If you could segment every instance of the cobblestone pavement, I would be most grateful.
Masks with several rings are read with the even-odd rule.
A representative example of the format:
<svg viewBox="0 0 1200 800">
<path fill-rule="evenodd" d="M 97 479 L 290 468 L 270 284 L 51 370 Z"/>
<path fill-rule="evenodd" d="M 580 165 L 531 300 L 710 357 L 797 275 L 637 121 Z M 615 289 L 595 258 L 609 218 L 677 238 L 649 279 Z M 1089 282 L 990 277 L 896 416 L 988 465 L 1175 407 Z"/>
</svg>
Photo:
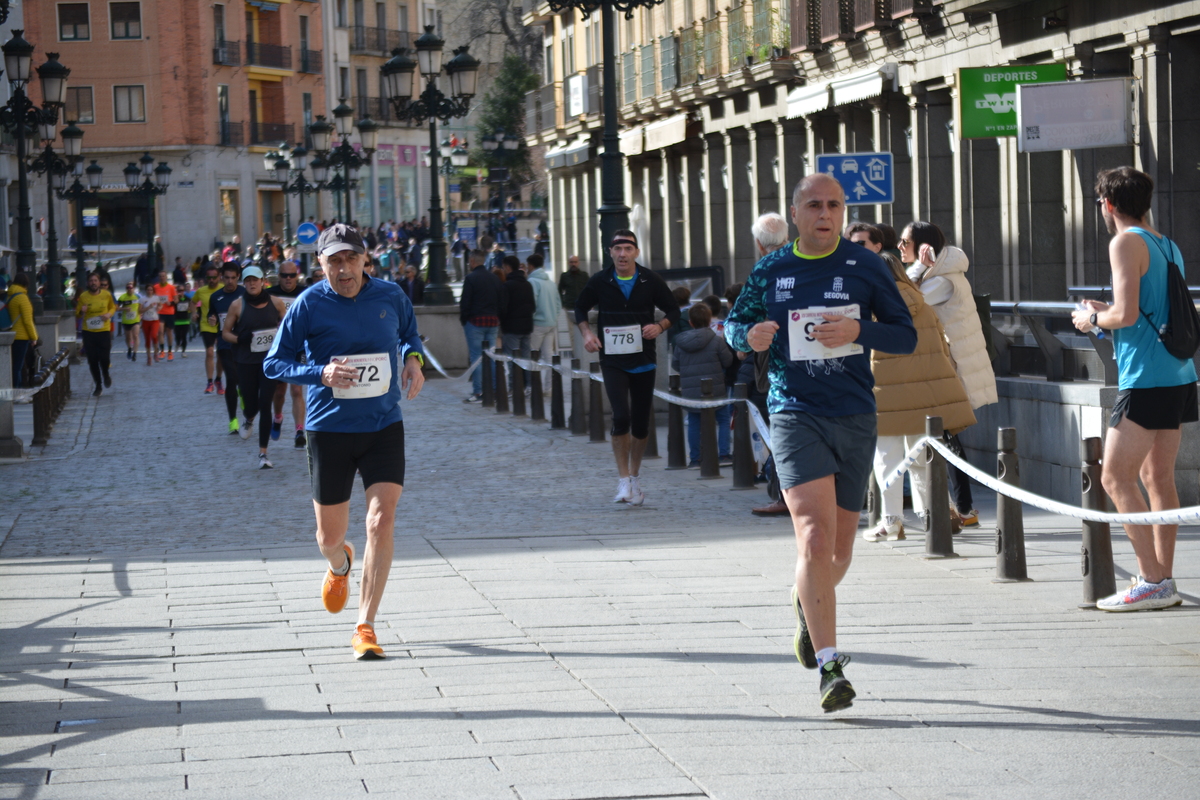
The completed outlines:
<svg viewBox="0 0 1200 800">
<path fill-rule="evenodd" d="M 152 367 L 119 360 L 112 390 L 96 401 L 77 390 L 46 447 L 24 464 L 0 467 L 5 499 L 0 505 L 0 796 L 28 798 L 285 798 L 373 796 L 436 798 L 826 797 L 836 792 L 856 798 L 992 797 L 1032 792 L 1060 797 L 1191 796 L 1200 777 L 1200 537 L 1193 528 L 1181 534 L 1176 576 L 1189 602 L 1168 612 L 1119 615 L 1080 611 L 1078 523 L 1026 512 L 1031 583 L 993 584 L 993 532 L 987 528 L 955 538 L 959 559 L 924 561 L 921 535 L 890 545 L 860 542 L 840 596 L 840 644 L 859 697 L 849 711 L 823 716 L 816 702 L 816 674 L 801 669 L 790 652 L 793 623 L 787 600 L 795 553 L 788 524 L 746 513 L 766 496 L 647 463 L 645 508 L 611 504 L 615 479 L 608 447 L 461 402 L 463 385 L 437 381 L 405 408 L 409 464 L 394 568 L 377 624 L 387 661 L 360 664 L 350 657 L 354 611 L 329 616 L 317 599 L 324 566 L 316 549 L 304 457 L 285 440 L 272 449 L 275 471 L 256 471 L 254 443 L 226 435 L 222 399 L 202 394 L 202 360 L 196 356 Z M 1115 536 L 1119 582 L 1133 564 L 1124 536 Z M 352 537 L 362 543 L 362 494 L 355 491 Z"/>
</svg>

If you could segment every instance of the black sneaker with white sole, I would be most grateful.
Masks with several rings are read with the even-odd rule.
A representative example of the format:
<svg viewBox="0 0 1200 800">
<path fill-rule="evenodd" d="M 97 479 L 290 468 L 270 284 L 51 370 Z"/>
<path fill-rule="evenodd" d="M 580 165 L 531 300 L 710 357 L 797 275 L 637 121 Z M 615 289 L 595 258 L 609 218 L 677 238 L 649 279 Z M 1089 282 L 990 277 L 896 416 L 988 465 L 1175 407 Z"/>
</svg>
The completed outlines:
<svg viewBox="0 0 1200 800">
<path fill-rule="evenodd" d="M 849 681 L 845 678 L 842 669 L 850 660 L 850 655 L 841 655 L 820 667 L 820 683 L 821 705 L 826 713 L 842 710 L 851 706 L 856 693 Z"/>
</svg>

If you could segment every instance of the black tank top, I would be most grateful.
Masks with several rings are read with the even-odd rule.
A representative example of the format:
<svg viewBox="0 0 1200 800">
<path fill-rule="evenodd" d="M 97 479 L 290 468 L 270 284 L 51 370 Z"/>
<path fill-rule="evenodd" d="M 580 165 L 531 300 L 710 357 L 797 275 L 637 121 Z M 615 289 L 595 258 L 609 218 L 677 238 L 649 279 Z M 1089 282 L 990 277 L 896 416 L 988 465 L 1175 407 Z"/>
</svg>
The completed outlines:
<svg viewBox="0 0 1200 800">
<path fill-rule="evenodd" d="M 279 325 L 281 318 L 269 296 L 264 292 L 255 299 L 266 299 L 268 304 L 258 309 L 249 303 L 251 298 L 245 294 L 242 298 L 243 306 L 237 323 L 232 331 L 239 336 L 244 332 L 251 332 L 276 329 Z M 237 363 L 260 364 L 264 361 L 267 350 L 256 352 L 251 351 L 252 345 L 238 342 L 235 351 L 235 359 Z"/>
</svg>

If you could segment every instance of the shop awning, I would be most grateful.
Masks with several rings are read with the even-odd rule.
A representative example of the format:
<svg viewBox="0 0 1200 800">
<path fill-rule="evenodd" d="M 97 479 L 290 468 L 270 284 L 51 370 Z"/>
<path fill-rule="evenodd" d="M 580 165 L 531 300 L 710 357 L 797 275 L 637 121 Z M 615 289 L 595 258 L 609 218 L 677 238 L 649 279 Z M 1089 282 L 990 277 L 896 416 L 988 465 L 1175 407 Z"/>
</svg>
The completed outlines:
<svg viewBox="0 0 1200 800">
<path fill-rule="evenodd" d="M 817 83 L 798 87 L 790 92 L 787 99 L 787 118 L 791 119 L 809 115 L 824 110 L 829 107 L 829 89 L 827 83 Z"/>
<path fill-rule="evenodd" d="M 641 126 L 619 133 L 621 153 L 626 156 L 637 155 L 641 154 L 644 149 L 644 130 Z"/>
<path fill-rule="evenodd" d="M 867 70 L 834 80 L 830 84 L 834 107 L 879 96 L 885 91 L 894 90 L 897 74 L 897 64 L 885 64 L 876 69 Z"/>
<path fill-rule="evenodd" d="M 676 144 L 686 139 L 687 113 L 679 113 L 658 121 L 645 125 L 645 151 L 656 150 Z"/>
<path fill-rule="evenodd" d="M 572 166 L 589 160 L 590 136 L 584 133 L 575 139 L 548 149 L 545 154 L 545 161 L 548 169 L 554 169 Z"/>
</svg>

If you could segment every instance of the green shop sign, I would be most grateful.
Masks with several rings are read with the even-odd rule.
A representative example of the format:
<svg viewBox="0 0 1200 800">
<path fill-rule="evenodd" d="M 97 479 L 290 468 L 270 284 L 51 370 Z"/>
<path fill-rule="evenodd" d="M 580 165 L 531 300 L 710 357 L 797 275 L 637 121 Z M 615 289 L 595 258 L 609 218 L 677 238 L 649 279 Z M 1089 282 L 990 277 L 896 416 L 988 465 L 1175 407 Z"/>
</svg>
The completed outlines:
<svg viewBox="0 0 1200 800">
<path fill-rule="evenodd" d="M 961 139 L 1016 136 L 1017 128 L 1016 104 L 1018 84 L 1041 83 L 1065 81 L 1067 77 L 1066 65 L 1059 63 L 985 68 L 961 68 L 958 72 L 960 103 L 958 129 Z"/>
</svg>

